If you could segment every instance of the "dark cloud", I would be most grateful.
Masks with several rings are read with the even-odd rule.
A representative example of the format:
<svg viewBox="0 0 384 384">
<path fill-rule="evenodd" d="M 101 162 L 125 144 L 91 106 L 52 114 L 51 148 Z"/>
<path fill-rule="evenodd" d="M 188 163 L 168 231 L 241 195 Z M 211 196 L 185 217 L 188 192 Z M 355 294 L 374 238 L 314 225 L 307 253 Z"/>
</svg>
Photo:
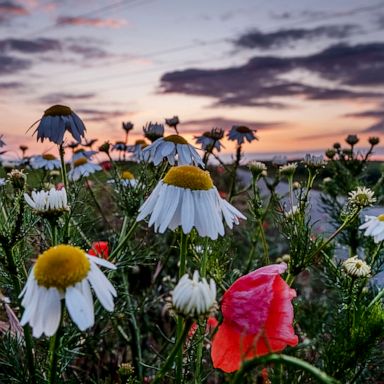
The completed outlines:
<svg viewBox="0 0 384 384">
<path fill-rule="evenodd" d="M 252 129 L 271 129 L 279 127 L 282 127 L 287 124 L 280 122 L 259 122 L 243 120 L 223 118 L 219 117 L 211 117 L 213 118 L 200 119 L 184 121 L 181 122 L 180 129 L 183 133 L 200 133 L 203 131 L 208 131 L 215 127 L 220 128 L 227 129 L 235 125 L 243 125 L 248 127 Z"/>
<path fill-rule="evenodd" d="M 72 52 L 81 55 L 85 58 L 104 58 L 110 56 L 106 51 L 97 47 L 93 47 L 85 44 L 84 45 L 80 44 L 73 44 L 68 46 L 68 49 Z"/>
<path fill-rule="evenodd" d="M 0 82 L 0 91 L 5 90 L 9 90 L 22 88 L 25 85 L 19 82 Z"/>
<path fill-rule="evenodd" d="M 367 132 L 382 133 L 384 132 L 384 118 L 383 118 L 376 123 L 370 126 L 363 131 Z"/>
<path fill-rule="evenodd" d="M 384 108 L 380 110 L 368 110 L 360 112 L 355 113 L 351 113 L 344 115 L 345 117 L 364 118 L 384 118 Z"/>
<path fill-rule="evenodd" d="M 94 93 L 70 94 L 72 93 L 52 93 L 45 95 L 39 99 L 41 103 L 48 105 L 60 104 L 67 105 L 74 101 L 89 100 L 95 97 L 96 94 Z"/>
<path fill-rule="evenodd" d="M 126 24 L 126 20 L 116 19 L 93 18 L 81 17 L 59 17 L 57 20 L 57 25 L 85 26 L 93 27 L 112 28 L 119 28 Z"/>
<path fill-rule="evenodd" d="M 206 96 L 216 99 L 215 105 L 240 106 L 262 106 L 272 108 L 280 108 L 288 106 L 280 101 L 271 100 L 275 97 L 298 97 L 311 100 L 330 100 L 376 98 L 384 96 L 382 92 L 371 90 L 365 91 L 360 89 L 356 90 L 346 86 L 363 85 L 377 85 L 384 84 L 384 44 L 378 43 L 351 45 L 337 44 L 313 55 L 283 58 L 272 56 L 254 57 L 245 64 L 239 66 L 220 69 L 187 69 L 164 74 L 161 78 L 160 93 L 180 93 L 189 95 Z M 334 87 L 313 86 L 298 82 L 289 81 L 286 75 L 283 79 L 281 75 L 285 75 L 294 70 L 303 70 L 316 73 L 321 77 L 334 82 Z"/>
<path fill-rule="evenodd" d="M 11 1 L 0 1 L 0 23 L 5 23 L 9 22 L 9 19 L 16 16 L 20 16 L 27 15 L 28 13 L 27 9 L 21 5 L 15 3 Z"/>
<path fill-rule="evenodd" d="M 291 45 L 294 42 L 302 40 L 312 40 L 325 37 L 328 38 L 336 38 L 338 39 L 348 37 L 350 34 L 355 33 L 361 29 L 358 26 L 349 24 L 347 25 L 334 25 L 322 26 L 310 29 L 306 29 L 300 28 L 280 30 L 275 32 L 266 33 L 256 30 L 250 31 L 241 35 L 238 39 L 234 41 L 235 46 L 241 48 L 257 48 L 263 50 L 282 47 Z"/>
<path fill-rule="evenodd" d="M 5 55 L 0 54 L 0 75 L 8 75 L 13 74 L 31 67 L 32 63 L 31 61 L 17 58 Z"/>
<path fill-rule="evenodd" d="M 46 38 L 28 39 L 20 39 L 9 38 L 0 40 L 0 51 L 3 52 L 13 51 L 16 52 L 29 54 L 38 53 L 43 53 L 51 51 L 58 51 L 62 49 L 62 45 L 59 40 Z"/>
<path fill-rule="evenodd" d="M 80 117 L 86 121 L 87 122 L 91 121 L 94 122 L 101 122 L 106 121 L 112 119 L 125 117 L 130 114 L 125 111 L 113 110 L 115 111 L 108 111 L 96 109 L 86 108 L 82 108 L 84 109 L 76 109 L 75 112 L 80 115 Z"/>
</svg>

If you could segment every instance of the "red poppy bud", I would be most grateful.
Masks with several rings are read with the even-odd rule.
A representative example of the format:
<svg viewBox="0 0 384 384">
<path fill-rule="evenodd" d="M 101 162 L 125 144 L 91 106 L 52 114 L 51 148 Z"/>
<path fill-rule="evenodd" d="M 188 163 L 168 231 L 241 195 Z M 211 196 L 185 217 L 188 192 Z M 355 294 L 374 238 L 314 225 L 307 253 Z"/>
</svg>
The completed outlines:
<svg viewBox="0 0 384 384">
<path fill-rule="evenodd" d="M 109 256 L 108 243 L 109 242 L 103 241 L 97 241 L 99 242 L 94 242 L 92 243 L 92 247 L 88 252 L 88 254 L 94 256 L 101 257 L 107 260 Z"/>
</svg>

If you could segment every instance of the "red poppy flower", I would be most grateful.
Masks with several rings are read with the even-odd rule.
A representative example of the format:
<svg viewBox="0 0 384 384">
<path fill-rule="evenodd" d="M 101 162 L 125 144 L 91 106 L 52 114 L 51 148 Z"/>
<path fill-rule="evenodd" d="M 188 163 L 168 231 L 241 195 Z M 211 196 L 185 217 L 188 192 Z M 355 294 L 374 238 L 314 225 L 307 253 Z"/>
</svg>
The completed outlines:
<svg viewBox="0 0 384 384">
<path fill-rule="evenodd" d="M 215 317 L 209 316 L 207 320 L 206 329 L 206 333 L 212 333 L 216 327 L 217 327 L 218 323 L 217 319 Z M 194 335 L 197 330 L 198 326 L 196 322 L 194 322 L 191 327 L 188 333 L 188 338 L 191 339 Z"/>
<path fill-rule="evenodd" d="M 239 369 L 243 361 L 259 356 L 283 350 L 287 345 L 294 346 L 298 344 L 298 338 L 294 333 L 293 324 L 293 307 L 291 301 L 296 295 L 295 290 L 291 289 L 280 276 L 287 268 L 286 264 L 282 263 L 260 268 L 238 279 L 224 294 L 221 305 L 223 321 L 213 339 L 211 355 L 214 367 L 219 368 L 226 372 L 232 372 Z"/>
<path fill-rule="evenodd" d="M 107 260 L 109 255 L 108 244 L 108 242 L 104 241 L 100 241 L 96 242 L 93 242 L 92 245 L 91 249 L 88 252 L 89 255 L 101 257 Z"/>
</svg>

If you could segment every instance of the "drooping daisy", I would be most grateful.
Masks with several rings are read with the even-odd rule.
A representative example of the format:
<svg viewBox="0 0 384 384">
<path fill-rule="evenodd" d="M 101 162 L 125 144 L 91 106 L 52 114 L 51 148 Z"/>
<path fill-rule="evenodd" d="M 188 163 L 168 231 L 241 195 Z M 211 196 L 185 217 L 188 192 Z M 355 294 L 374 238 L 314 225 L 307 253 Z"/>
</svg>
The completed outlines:
<svg viewBox="0 0 384 384">
<path fill-rule="evenodd" d="M 171 135 L 166 137 L 157 139 L 156 141 L 143 150 L 143 156 L 146 161 L 153 162 L 156 167 L 158 165 L 166 158 L 169 164 L 173 166 L 177 162 L 178 165 L 198 165 L 204 167 L 204 164 L 200 156 L 192 145 L 190 145 L 181 135 Z"/>
<path fill-rule="evenodd" d="M 223 138 L 224 132 L 222 129 L 216 128 L 214 128 L 210 131 L 205 132 L 200 136 L 196 136 L 194 137 L 196 141 L 197 144 L 201 144 L 201 149 L 207 151 L 211 151 L 215 148 L 218 152 L 220 152 L 222 145 L 220 141 Z"/>
<path fill-rule="evenodd" d="M 181 278 L 173 291 L 172 298 L 173 305 L 176 311 L 186 316 L 192 317 L 207 314 L 215 303 L 216 295 L 216 283 L 211 278 L 209 285 L 205 278 L 200 279 L 199 273 L 196 269 L 191 280 L 187 273 Z"/>
<path fill-rule="evenodd" d="M 83 177 L 86 177 L 98 171 L 102 170 L 102 167 L 89 161 L 84 157 L 83 157 L 73 162 L 73 168 L 69 171 L 68 175 L 68 179 L 71 181 L 76 181 Z"/>
<path fill-rule="evenodd" d="M 67 196 L 65 188 L 63 188 L 60 190 L 56 190 L 55 188 L 51 188 L 48 192 L 43 190 L 37 192 L 33 190 L 30 197 L 26 192 L 24 195 L 25 200 L 29 206 L 39 214 L 53 213 L 60 213 L 65 211 L 69 211 L 69 207 L 67 203 Z"/>
<path fill-rule="evenodd" d="M 233 229 L 233 224 L 239 224 L 239 218 L 246 219 L 244 215 L 229 203 L 225 200 L 221 198 L 208 172 L 204 171 L 197 167 L 193 166 L 178 166 L 170 169 L 164 178 L 157 185 L 149 197 L 140 208 L 137 221 L 142 220 L 150 215 L 149 226 L 154 225 L 154 231 L 162 233 L 168 228 L 173 230 L 180 226 L 184 233 L 189 233 L 194 227 L 202 238 L 207 236 L 214 240 L 220 235 L 224 235 L 223 217 L 229 228 Z"/>
<path fill-rule="evenodd" d="M 322 168 L 326 165 L 326 161 L 324 159 L 322 155 L 318 155 L 306 154 L 302 162 L 306 167 L 314 169 Z"/>
<path fill-rule="evenodd" d="M 49 153 L 47 153 L 42 155 L 34 156 L 30 159 L 30 164 L 33 169 L 42 169 L 49 170 L 58 169 L 61 167 L 61 163 L 59 159 L 58 159 L 53 155 Z"/>
<path fill-rule="evenodd" d="M 371 269 L 369 265 L 364 261 L 359 259 L 358 256 L 352 256 L 354 257 L 350 257 L 343 262 L 342 266 L 345 272 L 349 275 L 353 277 L 367 277 L 371 274 Z"/>
<path fill-rule="evenodd" d="M 21 321 L 22 326 L 29 323 L 33 330 L 33 336 L 37 338 L 44 334 L 49 337 L 55 334 L 59 325 L 61 314 L 61 300 L 65 300 L 66 307 L 71 318 L 82 332 L 94 324 L 94 310 L 91 286 L 102 305 L 107 311 L 113 311 L 114 307 L 113 299 L 116 295 L 116 290 L 100 270 L 98 265 L 111 269 L 116 268 L 113 264 L 101 258 L 89 255 L 79 248 L 69 245 L 57 245 L 47 250 L 39 256 L 30 273 L 25 286 L 20 295 L 23 299 L 21 303 L 25 309 Z"/>
<path fill-rule="evenodd" d="M 249 143 L 254 140 L 258 140 L 254 133 L 256 131 L 244 126 L 240 126 L 234 125 L 230 130 L 227 135 L 229 140 L 233 141 L 237 141 L 238 145 L 239 145 L 243 144 L 246 139 Z"/>
<path fill-rule="evenodd" d="M 365 217 L 365 221 L 366 222 L 361 225 L 360 225 L 359 229 L 365 229 L 364 235 L 367 236 L 372 236 L 374 239 L 374 243 L 378 243 L 384 240 L 384 214 L 381 214 L 377 216 L 370 216 L 366 215 Z"/>
<path fill-rule="evenodd" d="M 51 141 L 59 145 L 63 144 L 64 135 L 66 131 L 69 131 L 77 142 L 81 142 L 81 138 L 84 137 L 84 133 L 86 129 L 82 121 L 75 112 L 72 111 L 69 107 L 61 105 L 54 105 L 46 110 L 42 118 L 38 121 L 39 123 L 34 133 L 37 133 L 37 141 L 41 140 L 42 143 L 46 138 Z M 33 127 L 37 122 L 32 125 Z"/>
<path fill-rule="evenodd" d="M 148 145 L 146 141 L 141 139 L 137 140 L 136 140 L 135 144 L 127 147 L 128 152 L 132 153 L 131 157 L 130 158 L 131 161 L 140 162 L 144 161 L 144 159 L 143 150 L 148 147 Z"/>
</svg>

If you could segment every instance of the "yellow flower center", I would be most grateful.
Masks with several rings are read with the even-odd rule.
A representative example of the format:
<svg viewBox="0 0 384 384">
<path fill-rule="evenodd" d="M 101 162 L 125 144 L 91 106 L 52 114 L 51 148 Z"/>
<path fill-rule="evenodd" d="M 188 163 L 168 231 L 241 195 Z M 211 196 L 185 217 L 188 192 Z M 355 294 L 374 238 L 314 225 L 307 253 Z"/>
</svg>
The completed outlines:
<svg viewBox="0 0 384 384">
<path fill-rule="evenodd" d="M 193 166 L 184 165 L 182 166 L 172 167 L 165 176 L 163 180 L 164 183 L 176 186 L 187 189 L 196 190 L 208 190 L 212 188 L 213 184 L 212 180 L 208 171 L 204 171 L 197 167 Z"/>
<path fill-rule="evenodd" d="M 45 154 L 43 154 L 42 157 L 44 160 L 56 160 L 56 157 L 53 155 L 49 153 Z"/>
<path fill-rule="evenodd" d="M 34 268 L 34 276 L 39 286 L 43 286 L 47 288 L 54 287 L 63 290 L 81 281 L 87 276 L 90 269 L 90 263 L 84 251 L 77 247 L 66 245 L 59 245 L 50 248 L 40 255 L 38 258 Z"/>
<path fill-rule="evenodd" d="M 358 270 L 359 269 L 363 266 L 363 263 L 359 260 L 360 261 L 356 261 L 355 266 Z"/>
<path fill-rule="evenodd" d="M 377 219 L 380 221 L 384 221 L 384 214 L 382 214 L 378 216 Z"/>
<path fill-rule="evenodd" d="M 238 126 L 237 128 L 236 126 L 236 131 L 240 133 L 244 133 L 244 134 L 252 132 L 250 131 L 252 130 L 245 126 Z"/>
<path fill-rule="evenodd" d="M 44 112 L 44 116 L 56 116 L 71 115 L 72 111 L 69 107 L 61 105 L 54 105 L 49 108 Z"/>
<path fill-rule="evenodd" d="M 140 139 L 135 141 L 135 145 L 140 145 L 138 144 L 143 145 L 147 145 L 147 142 L 146 144 L 145 140 Z"/>
<path fill-rule="evenodd" d="M 88 161 L 85 157 L 82 157 L 74 161 L 74 167 L 77 167 L 85 164 L 89 162 Z"/>
<path fill-rule="evenodd" d="M 164 140 L 165 141 L 173 142 L 175 144 L 188 144 L 188 143 L 182 136 L 176 135 L 172 135 L 165 137 Z"/>
<path fill-rule="evenodd" d="M 123 171 L 121 175 L 122 180 L 123 179 L 130 180 L 134 179 L 134 175 L 131 172 L 127 171 Z"/>
</svg>

